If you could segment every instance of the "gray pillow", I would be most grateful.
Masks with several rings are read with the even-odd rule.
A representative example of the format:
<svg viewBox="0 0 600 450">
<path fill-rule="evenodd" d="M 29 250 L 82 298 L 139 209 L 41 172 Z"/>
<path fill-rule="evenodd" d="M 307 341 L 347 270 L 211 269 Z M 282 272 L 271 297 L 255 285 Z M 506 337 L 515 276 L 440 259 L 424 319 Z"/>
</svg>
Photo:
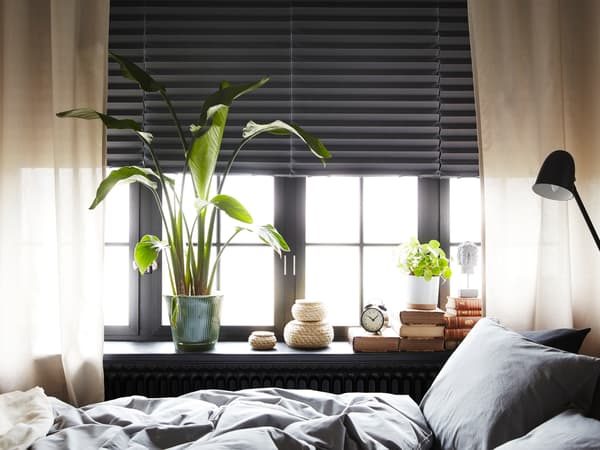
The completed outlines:
<svg viewBox="0 0 600 450">
<path fill-rule="evenodd" d="M 581 346 L 586 336 L 592 330 L 589 328 L 576 329 L 574 328 L 558 328 L 560 329 L 555 329 L 528 331 L 520 331 L 519 333 L 531 340 L 537 343 L 545 345 L 574 353 L 578 353 Z"/>
<path fill-rule="evenodd" d="M 591 418 L 587 418 L 577 411 L 573 410 L 567 410 L 540 425 L 523 437 L 510 441 L 497 448 L 497 450 L 526 450 L 537 449 L 552 450 L 573 449 L 582 450 L 587 449 L 592 450 L 596 450 L 600 449 L 600 421 Z"/>
<path fill-rule="evenodd" d="M 436 438 L 436 445 L 446 449 L 483 449 L 494 448 L 508 441 L 524 435 L 537 426 L 572 406 L 587 414 L 591 408 L 592 398 L 600 373 L 600 359 L 570 353 L 534 343 L 517 333 L 488 318 L 480 320 L 448 360 L 419 405 Z"/>
</svg>

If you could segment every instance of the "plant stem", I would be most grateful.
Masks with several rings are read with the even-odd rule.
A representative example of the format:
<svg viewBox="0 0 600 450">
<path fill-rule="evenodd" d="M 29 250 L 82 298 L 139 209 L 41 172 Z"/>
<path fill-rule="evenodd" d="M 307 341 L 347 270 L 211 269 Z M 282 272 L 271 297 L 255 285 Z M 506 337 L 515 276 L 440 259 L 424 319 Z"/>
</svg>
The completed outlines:
<svg viewBox="0 0 600 450">
<path fill-rule="evenodd" d="M 207 287 L 207 293 L 211 293 L 217 267 L 221 257 L 225 249 L 228 245 L 233 239 L 241 230 L 239 227 L 221 247 L 215 259 Z"/>
<path fill-rule="evenodd" d="M 218 187 L 218 194 L 221 194 L 225 179 L 229 173 L 234 161 L 241 150 L 245 144 L 255 137 L 254 136 L 247 138 L 243 139 L 233 152 L 228 162 Z"/>
</svg>

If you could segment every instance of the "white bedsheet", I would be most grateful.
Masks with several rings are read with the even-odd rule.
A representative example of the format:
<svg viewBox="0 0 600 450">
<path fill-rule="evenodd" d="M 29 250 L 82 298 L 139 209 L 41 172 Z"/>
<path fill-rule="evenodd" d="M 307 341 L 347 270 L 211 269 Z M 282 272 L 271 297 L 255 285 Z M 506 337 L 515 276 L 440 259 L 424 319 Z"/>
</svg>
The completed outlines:
<svg viewBox="0 0 600 450">
<path fill-rule="evenodd" d="M 38 439 L 46 435 L 53 423 L 53 415 L 49 400 L 41 387 L 36 387 L 24 392 L 16 391 L 0 395 L 0 450 L 18 450 L 25 449 Z"/>
</svg>

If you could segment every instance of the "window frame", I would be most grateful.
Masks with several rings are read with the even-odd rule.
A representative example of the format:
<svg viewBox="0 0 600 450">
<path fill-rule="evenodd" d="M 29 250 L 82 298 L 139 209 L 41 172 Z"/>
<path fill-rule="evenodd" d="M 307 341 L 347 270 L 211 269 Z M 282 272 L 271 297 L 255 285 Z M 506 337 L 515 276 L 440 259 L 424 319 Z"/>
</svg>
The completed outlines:
<svg viewBox="0 0 600 450">
<path fill-rule="evenodd" d="M 304 298 L 305 261 L 306 257 L 305 226 L 306 177 L 274 177 L 274 225 L 280 231 L 294 251 L 281 258 L 274 252 L 274 326 L 260 328 L 274 331 L 281 340 L 284 325 L 292 319 L 291 308 L 296 298 Z M 161 266 L 150 276 L 142 276 L 132 268 L 130 276 L 129 326 L 105 326 L 105 340 L 162 341 L 171 339 L 169 327 L 161 324 Z M 422 241 L 437 239 L 444 249 L 450 250 L 450 243 L 449 216 L 449 178 L 419 177 L 418 182 L 418 238 Z M 130 258 L 133 262 L 133 251 L 136 243 L 145 234 L 161 235 L 162 225 L 151 192 L 134 183 L 130 188 Z M 220 341 L 244 341 L 256 326 L 232 326 L 221 326 Z M 345 340 L 347 326 L 334 326 L 335 340 Z M 439 305 L 449 293 L 449 287 L 447 283 L 440 285 Z M 371 245 L 360 242 L 361 249 Z M 362 288 L 360 302 L 364 304 Z M 362 256 L 359 264 L 363 266 Z M 293 266 L 297 271 L 293 275 Z"/>
</svg>

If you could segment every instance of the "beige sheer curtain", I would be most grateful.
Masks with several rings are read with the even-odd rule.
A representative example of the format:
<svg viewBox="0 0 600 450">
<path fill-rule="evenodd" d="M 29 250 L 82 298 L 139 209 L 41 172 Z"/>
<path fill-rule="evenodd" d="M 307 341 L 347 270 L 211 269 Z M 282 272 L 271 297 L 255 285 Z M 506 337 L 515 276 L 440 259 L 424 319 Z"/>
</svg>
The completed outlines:
<svg viewBox="0 0 600 450">
<path fill-rule="evenodd" d="M 516 329 L 540 329 L 556 327 L 591 327 L 582 352 L 600 356 L 600 254 L 574 201 L 560 202 L 542 199 L 530 190 L 545 155 L 556 149 L 565 149 L 573 155 L 576 165 L 576 186 L 593 221 L 600 226 L 600 2 L 593 0 L 469 0 L 468 4 L 480 147 L 484 219 L 485 297 L 487 315 L 498 318 Z"/>
<path fill-rule="evenodd" d="M 105 100 L 109 0 L 0 0 L 0 360 L 0 393 L 41 385 L 46 392 L 76 404 L 84 404 L 103 399 L 102 351 L 103 347 L 102 280 L 103 250 L 102 213 L 87 210 L 103 172 L 103 131 L 99 123 L 55 118 L 55 112 L 84 105 L 103 111 Z"/>
</svg>

